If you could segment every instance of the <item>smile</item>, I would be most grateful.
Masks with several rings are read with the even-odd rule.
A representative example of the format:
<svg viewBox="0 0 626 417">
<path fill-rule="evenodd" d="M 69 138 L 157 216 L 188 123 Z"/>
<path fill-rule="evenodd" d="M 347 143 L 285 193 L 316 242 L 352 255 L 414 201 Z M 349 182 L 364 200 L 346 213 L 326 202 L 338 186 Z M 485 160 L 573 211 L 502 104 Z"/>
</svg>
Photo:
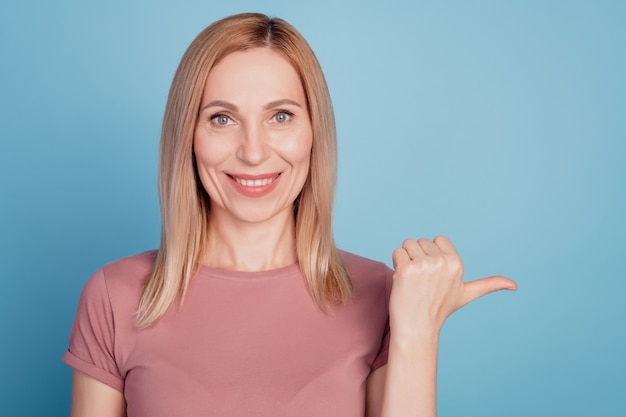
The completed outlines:
<svg viewBox="0 0 626 417">
<path fill-rule="evenodd" d="M 266 186 L 272 183 L 276 179 L 277 179 L 280 174 L 277 174 L 271 177 L 259 179 L 246 179 L 232 176 L 233 179 L 239 184 L 246 187 L 261 187 Z"/>
<path fill-rule="evenodd" d="M 281 173 L 270 173 L 258 175 L 236 174 L 227 174 L 228 177 L 236 190 L 240 193 L 248 197 L 262 197 L 269 194 L 277 185 L 280 181 Z"/>
</svg>

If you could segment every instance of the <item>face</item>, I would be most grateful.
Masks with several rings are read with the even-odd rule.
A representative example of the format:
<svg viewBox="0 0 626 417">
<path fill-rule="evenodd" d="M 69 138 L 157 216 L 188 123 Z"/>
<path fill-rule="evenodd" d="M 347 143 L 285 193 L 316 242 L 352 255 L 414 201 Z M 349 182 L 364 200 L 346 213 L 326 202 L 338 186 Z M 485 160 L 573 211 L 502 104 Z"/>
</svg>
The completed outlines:
<svg viewBox="0 0 626 417">
<path fill-rule="evenodd" d="M 204 90 L 201 107 L 194 137 L 194 150 L 200 179 L 211 200 L 211 221 L 231 221 L 253 223 L 275 220 L 293 221 L 293 203 L 300 192 L 308 175 L 312 142 L 312 130 L 305 95 L 300 78 L 295 70 L 283 55 L 268 48 L 257 48 L 228 54 L 210 71 Z"/>
</svg>

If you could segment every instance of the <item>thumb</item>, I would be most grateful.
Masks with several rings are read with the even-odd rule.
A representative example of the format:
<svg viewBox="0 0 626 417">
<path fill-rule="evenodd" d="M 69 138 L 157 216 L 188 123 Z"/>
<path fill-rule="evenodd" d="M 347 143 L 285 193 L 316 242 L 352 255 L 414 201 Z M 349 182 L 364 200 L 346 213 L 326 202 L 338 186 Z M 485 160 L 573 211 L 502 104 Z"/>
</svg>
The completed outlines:
<svg viewBox="0 0 626 417">
<path fill-rule="evenodd" d="M 478 298 L 495 291 L 504 290 L 517 290 L 517 285 L 514 281 L 502 276 L 492 276 L 464 283 L 464 305 L 465 305 Z"/>
</svg>

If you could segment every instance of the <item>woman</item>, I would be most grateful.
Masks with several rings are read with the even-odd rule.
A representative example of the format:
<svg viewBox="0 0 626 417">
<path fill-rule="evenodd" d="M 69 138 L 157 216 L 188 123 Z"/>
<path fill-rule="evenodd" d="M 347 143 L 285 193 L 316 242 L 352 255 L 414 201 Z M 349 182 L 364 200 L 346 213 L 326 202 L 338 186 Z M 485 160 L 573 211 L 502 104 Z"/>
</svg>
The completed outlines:
<svg viewBox="0 0 626 417">
<path fill-rule="evenodd" d="M 330 99 L 321 68 L 303 37 L 286 22 L 257 14 L 242 14 L 223 19 L 206 28 L 189 46 L 174 77 L 165 113 L 161 143 L 159 181 L 162 215 L 162 237 L 159 251 L 140 254 L 106 265 L 89 280 L 83 291 L 64 361 L 74 368 L 72 404 L 72 416 L 233 416 L 254 415 L 367 416 L 435 415 L 437 336 L 446 316 L 475 298 L 497 289 L 515 289 L 515 283 L 501 276 L 463 284 L 461 260 L 447 238 L 408 240 L 393 253 L 394 272 L 380 263 L 336 250 L 332 236 L 331 219 L 336 170 L 335 129 Z"/>
</svg>

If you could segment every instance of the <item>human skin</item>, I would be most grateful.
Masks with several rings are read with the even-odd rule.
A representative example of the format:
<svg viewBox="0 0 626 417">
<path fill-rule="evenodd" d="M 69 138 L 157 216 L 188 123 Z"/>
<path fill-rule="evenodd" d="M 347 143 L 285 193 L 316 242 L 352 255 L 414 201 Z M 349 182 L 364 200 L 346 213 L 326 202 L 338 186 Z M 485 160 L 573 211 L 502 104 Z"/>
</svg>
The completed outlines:
<svg viewBox="0 0 626 417">
<path fill-rule="evenodd" d="M 312 143 L 312 131 L 304 90 L 298 74 L 283 55 L 268 48 L 256 48 L 229 54 L 212 69 L 206 81 L 199 118 L 195 131 L 194 146 L 200 180 L 212 200 L 207 251 L 201 260 L 203 264 L 222 269 L 254 271 L 277 268 L 295 263 L 297 259 L 295 251 L 295 221 L 293 213 L 293 203 L 300 192 L 308 175 Z"/>
<path fill-rule="evenodd" d="M 439 333 L 445 321 L 452 313 L 475 299 L 492 292 L 505 289 L 514 291 L 517 287 L 515 282 L 502 276 L 494 276 L 463 283 L 463 268 L 461 259 L 453 245 L 447 238 L 439 236 L 432 241 L 424 238 L 417 240 L 407 239 L 392 254 L 394 269 L 393 282 L 390 300 L 390 343 L 388 363 L 370 375 L 367 388 L 368 398 L 367 416 L 399 417 L 406 416 L 436 417 L 436 382 Z"/>
<path fill-rule="evenodd" d="M 199 117 L 194 136 L 194 147 L 200 178 L 211 199 L 211 216 L 207 249 L 200 263 L 214 268 L 249 271 L 277 269 L 297 262 L 295 247 L 295 222 L 292 206 L 308 175 L 312 138 L 312 131 L 303 88 L 297 73 L 283 56 L 269 49 L 257 49 L 229 54 L 211 70 L 205 86 Z M 72 396 L 71 417 L 125 417 L 125 400 L 123 394 L 80 372 L 74 370 Z"/>
<path fill-rule="evenodd" d="M 312 138 L 312 131 L 301 82 L 295 70 L 282 55 L 265 47 L 229 54 L 212 69 L 206 83 L 194 139 L 194 147 L 200 179 L 211 200 L 211 219 L 206 253 L 201 257 L 201 263 L 214 268 L 249 271 L 276 269 L 296 263 L 293 204 L 308 175 Z M 442 236 L 433 239 L 407 240 L 392 255 L 394 271 L 389 308 L 391 336 L 388 363 L 370 374 L 367 384 L 367 417 L 435 416 L 438 339 L 441 328 L 449 315 L 474 299 L 493 291 L 516 288 L 516 283 L 504 277 L 490 277 L 471 282 L 463 282 L 463 269 L 461 259 L 451 242 Z M 74 371 L 71 417 L 121 417 L 126 414 L 123 394 L 86 375 Z"/>
</svg>

